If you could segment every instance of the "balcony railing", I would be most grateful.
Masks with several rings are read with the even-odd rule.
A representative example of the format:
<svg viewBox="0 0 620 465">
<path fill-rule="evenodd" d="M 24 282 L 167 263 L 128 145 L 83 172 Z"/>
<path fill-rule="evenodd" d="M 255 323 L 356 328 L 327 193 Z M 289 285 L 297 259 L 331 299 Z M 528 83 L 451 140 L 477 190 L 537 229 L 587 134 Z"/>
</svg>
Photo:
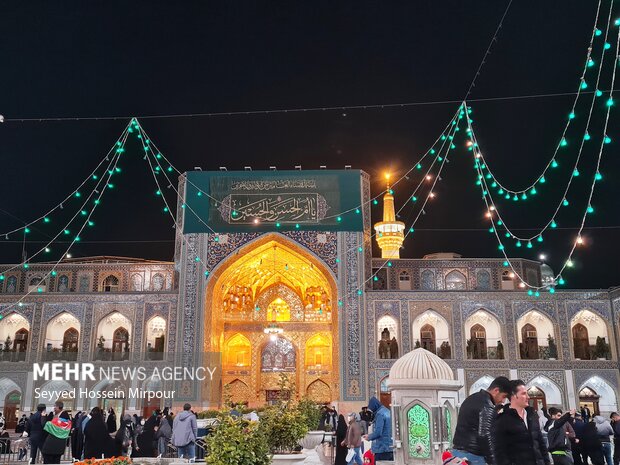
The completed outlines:
<svg viewBox="0 0 620 465">
<path fill-rule="evenodd" d="M 120 352 L 114 352 L 106 350 L 96 350 L 93 355 L 94 361 L 125 361 L 129 360 L 130 356 L 130 352 L 126 351 Z"/>
<path fill-rule="evenodd" d="M 0 362 L 16 362 L 25 361 L 26 357 L 26 352 L 24 351 L 17 352 L 15 351 L 0 351 Z"/>
<path fill-rule="evenodd" d="M 43 353 L 43 360 L 47 362 L 50 361 L 77 361 L 78 352 L 76 351 L 67 352 L 59 351 L 55 351 L 47 351 Z"/>
</svg>

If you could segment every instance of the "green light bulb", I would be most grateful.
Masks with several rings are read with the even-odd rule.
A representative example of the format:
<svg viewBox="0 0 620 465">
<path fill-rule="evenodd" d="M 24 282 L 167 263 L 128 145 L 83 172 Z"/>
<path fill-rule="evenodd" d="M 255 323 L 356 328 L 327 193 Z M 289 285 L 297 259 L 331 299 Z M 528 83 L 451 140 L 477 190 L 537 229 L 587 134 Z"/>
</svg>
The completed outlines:
<svg viewBox="0 0 620 465">
<path fill-rule="evenodd" d="M 51 274 L 52 276 L 56 276 L 57 274 L 58 273 L 54 270 L 52 270 Z"/>
<path fill-rule="evenodd" d="M 552 169 L 553 168 L 557 168 L 559 166 L 556 160 L 554 158 L 551 164 Z"/>
<path fill-rule="evenodd" d="M 100 200 L 99 199 L 95 199 L 93 203 L 96 205 L 100 204 Z"/>
<path fill-rule="evenodd" d="M 605 136 L 604 139 L 604 143 L 607 144 L 611 143 L 611 138 L 609 136 Z"/>
<path fill-rule="evenodd" d="M 414 228 L 412 227 L 410 228 L 409 229 L 409 233 L 414 233 Z"/>
<path fill-rule="evenodd" d="M 169 166 L 167 169 L 168 172 L 172 172 L 173 170 L 172 166 Z"/>
<path fill-rule="evenodd" d="M 606 103 L 606 104 L 608 107 L 613 106 L 614 103 L 613 98 L 609 98 Z"/>
<path fill-rule="evenodd" d="M 569 201 L 566 199 L 564 199 L 562 203 L 565 207 L 569 205 Z"/>
<path fill-rule="evenodd" d="M 561 139 L 560 146 L 563 146 L 561 147 L 568 145 L 566 139 L 564 137 Z"/>
<path fill-rule="evenodd" d="M 277 229 L 278 228 L 282 225 L 278 222 L 276 224 Z"/>
<path fill-rule="evenodd" d="M 505 195 L 505 199 L 510 199 L 511 197 L 509 193 L 506 193 Z"/>
<path fill-rule="evenodd" d="M 569 115 L 569 119 L 574 119 L 575 117 L 575 113 L 573 112 L 572 111 Z"/>
<path fill-rule="evenodd" d="M 343 221 L 342 220 L 342 219 L 339 215 L 337 218 L 338 223 L 339 222 Z"/>
<path fill-rule="evenodd" d="M 522 200 L 526 200 L 527 198 L 527 197 L 526 193 L 523 193 L 521 197 Z"/>
<path fill-rule="evenodd" d="M 63 231 L 65 235 L 69 235 L 70 234 L 70 230 L 66 229 Z"/>
<path fill-rule="evenodd" d="M 498 246 L 498 250 L 503 251 L 504 249 L 504 248 L 503 244 L 501 244 Z"/>
<path fill-rule="evenodd" d="M 163 210 L 164 213 L 167 213 L 169 211 L 168 207 L 164 207 Z"/>
<path fill-rule="evenodd" d="M 556 228 L 557 226 L 557 224 L 553 219 L 550 225 L 551 228 Z"/>
<path fill-rule="evenodd" d="M 593 59 L 590 58 L 587 63 L 587 66 L 590 67 L 594 66 L 595 63 Z"/>
<path fill-rule="evenodd" d="M 504 237 L 510 238 L 511 236 L 512 235 L 508 232 L 507 231 L 504 235 L 506 236 Z"/>
<path fill-rule="evenodd" d="M 512 199 L 514 200 L 512 201 L 518 201 L 519 199 L 517 195 L 515 194 Z"/>
<path fill-rule="evenodd" d="M 205 276 L 209 276 L 209 271 L 205 271 L 204 274 Z"/>
<path fill-rule="evenodd" d="M 491 185 L 492 189 L 493 188 L 497 187 L 497 183 L 494 181 Z"/>
<path fill-rule="evenodd" d="M 48 223 L 50 222 L 50 218 L 46 217 L 45 217 L 43 221 L 45 222 L 43 223 Z"/>
<path fill-rule="evenodd" d="M 98 176 L 97 175 L 93 175 L 92 178 L 93 180 L 97 180 L 98 178 Z"/>
<path fill-rule="evenodd" d="M 417 197 L 416 196 L 412 196 L 412 199 L 411 197 L 412 202 L 416 202 L 417 201 Z"/>
<path fill-rule="evenodd" d="M 587 212 L 587 213 L 591 213 L 590 214 L 594 212 L 594 208 L 590 205 L 589 207 L 588 205 Z"/>
<path fill-rule="evenodd" d="M 25 235 L 26 234 L 30 233 L 30 230 L 27 226 L 24 230 Z"/>
<path fill-rule="evenodd" d="M 540 183 L 544 183 L 546 182 L 546 178 L 544 176 L 542 177 L 541 177 L 539 181 Z"/>
<path fill-rule="evenodd" d="M 588 85 L 584 80 L 581 84 L 581 89 L 585 89 L 589 86 Z"/>
<path fill-rule="evenodd" d="M 374 206 L 375 205 L 379 204 L 378 203 L 378 202 L 375 198 L 373 201 Z"/>
<path fill-rule="evenodd" d="M 25 263 L 24 263 L 23 267 L 24 269 L 28 269 L 29 268 L 29 264 Z"/>
<path fill-rule="evenodd" d="M 616 26 L 620 26 L 620 19 L 616 19 L 614 22 L 615 27 Z"/>
<path fill-rule="evenodd" d="M 430 152 L 430 154 L 435 154 L 436 153 L 434 149 L 431 149 Z"/>
<path fill-rule="evenodd" d="M 200 257 L 198 256 L 196 256 L 195 259 L 196 262 L 199 262 L 200 261 Z"/>
<path fill-rule="evenodd" d="M 501 187 L 498 191 L 498 194 L 501 195 L 505 192 L 504 191 Z"/>
<path fill-rule="evenodd" d="M 576 177 L 580 175 L 580 174 L 577 168 L 575 168 L 573 172 L 573 176 Z"/>
<path fill-rule="evenodd" d="M 160 167 L 158 166 L 156 166 L 155 169 L 156 172 L 159 172 L 160 171 Z"/>
<path fill-rule="evenodd" d="M 357 293 L 358 295 L 362 295 L 362 290 L 360 289 L 358 289 Z"/>
<path fill-rule="evenodd" d="M 87 216 L 88 212 L 85 210 L 81 210 L 81 212 L 80 212 L 82 216 Z"/>
<path fill-rule="evenodd" d="M 529 291 L 527 292 L 529 296 L 532 296 L 533 295 L 533 291 L 530 289 L 531 290 L 527 290 Z"/>
<path fill-rule="evenodd" d="M 197 196 L 201 197 L 203 195 L 201 191 L 198 191 L 197 194 Z"/>
<path fill-rule="evenodd" d="M 606 50 L 609 50 L 611 48 L 611 44 L 607 42 L 606 42 L 604 46 L 605 51 Z"/>
<path fill-rule="evenodd" d="M 521 247 L 522 245 L 521 241 L 517 241 L 516 243 L 516 247 Z"/>
<path fill-rule="evenodd" d="M 359 208 L 356 208 L 355 212 L 356 214 L 360 214 L 360 212 L 361 212 Z"/>
<path fill-rule="evenodd" d="M 5 280 L 5 276 L 4 275 L 0 275 L 0 281 L 1 281 Z"/>
<path fill-rule="evenodd" d="M 392 267 L 392 262 L 390 261 L 388 261 L 387 265 L 388 267 Z"/>
<path fill-rule="evenodd" d="M 492 227 L 491 227 L 488 229 L 489 233 L 494 233 L 495 231 L 496 230 Z"/>
<path fill-rule="evenodd" d="M 588 141 L 589 139 L 590 141 L 591 137 L 587 131 L 584 136 L 584 140 Z"/>
<path fill-rule="evenodd" d="M 603 92 L 602 91 L 597 89 L 595 93 L 596 97 L 598 97 L 602 96 Z"/>
<path fill-rule="evenodd" d="M 559 285 L 564 285 L 565 283 L 565 281 L 561 276 L 558 282 Z"/>
<path fill-rule="evenodd" d="M 537 290 L 534 294 L 535 297 L 539 297 L 540 296 L 540 292 L 538 291 Z"/>
<path fill-rule="evenodd" d="M 77 198 L 81 197 L 81 193 L 79 192 L 75 192 L 75 194 L 74 194 L 76 198 Z"/>
<path fill-rule="evenodd" d="M 543 242 L 543 240 L 544 240 L 542 235 L 539 235 L 537 239 L 537 242 Z"/>
<path fill-rule="evenodd" d="M 509 266 L 509 262 L 508 261 L 504 261 L 503 264 L 504 267 L 508 267 Z"/>
<path fill-rule="evenodd" d="M 531 241 L 528 241 L 527 246 L 527 248 L 531 248 L 533 247 Z"/>
<path fill-rule="evenodd" d="M 358 247 L 358 252 L 362 252 L 363 251 L 362 247 Z"/>
<path fill-rule="evenodd" d="M 116 186 L 114 184 L 110 183 L 108 183 L 107 186 L 108 188 L 112 189 Z"/>
<path fill-rule="evenodd" d="M 74 241 L 76 242 L 78 242 L 82 239 L 78 236 L 75 236 Z"/>
<path fill-rule="evenodd" d="M 420 170 L 422 169 L 422 166 L 419 162 L 416 167 L 419 171 Z"/>
<path fill-rule="evenodd" d="M 595 175 L 595 180 L 598 181 L 602 180 L 602 174 L 599 172 L 598 171 Z"/>
<path fill-rule="evenodd" d="M 602 32 L 600 29 L 596 29 L 595 31 L 595 35 L 598 36 L 599 36 L 603 33 Z"/>
<path fill-rule="evenodd" d="M 496 224 L 499 226 L 503 225 L 503 221 L 502 220 L 498 220 Z"/>
<path fill-rule="evenodd" d="M 161 194 L 161 191 L 159 190 L 158 190 L 154 193 L 158 196 L 162 195 Z"/>
<path fill-rule="evenodd" d="M 531 195 L 533 195 L 537 194 L 537 191 L 535 187 L 533 187 L 530 192 Z"/>
<path fill-rule="evenodd" d="M 299 229 L 300 227 L 299 223 L 296 223 L 295 226 L 296 229 Z"/>
</svg>

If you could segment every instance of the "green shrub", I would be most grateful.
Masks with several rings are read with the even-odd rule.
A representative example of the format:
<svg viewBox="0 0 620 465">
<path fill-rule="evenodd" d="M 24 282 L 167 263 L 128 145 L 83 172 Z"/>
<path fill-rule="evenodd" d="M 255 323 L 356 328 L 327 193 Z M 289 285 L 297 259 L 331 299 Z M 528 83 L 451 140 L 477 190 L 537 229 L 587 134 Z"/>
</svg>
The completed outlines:
<svg viewBox="0 0 620 465">
<path fill-rule="evenodd" d="M 198 419 L 206 419 L 217 418 L 220 413 L 218 410 L 205 410 L 207 411 L 202 411 L 197 413 L 197 415 L 196 415 Z"/>
<path fill-rule="evenodd" d="M 308 433 L 308 427 L 306 423 L 306 418 L 297 406 L 290 403 L 287 408 L 282 408 L 278 405 L 268 408 L 262 413 L 260 424 L 266 435 L 269 448 L 272 453 L 291 453 L 298 447 L 299 441 Z"/>
<path fill-rule="evenodd" d="M 224 413 L 220 413 L 218 427 L 206 439 L 208 454 L 205 458 L 206 463 L 210 465 L 269 465 L 271 461 L 265 429 L 257 422 L 249 422 L 239 417 L 234 417 Z"/>
<path fill-rule="evenodd" d="M 305 397 L 298 402 L 298 408 L 301 413 L 306 419 L 306 425 L 309 431 L 314 431 L 318 430 L 319 425 L 321 417 L 320 407 L 317 403 L 306 397 Z"/>
</svg>

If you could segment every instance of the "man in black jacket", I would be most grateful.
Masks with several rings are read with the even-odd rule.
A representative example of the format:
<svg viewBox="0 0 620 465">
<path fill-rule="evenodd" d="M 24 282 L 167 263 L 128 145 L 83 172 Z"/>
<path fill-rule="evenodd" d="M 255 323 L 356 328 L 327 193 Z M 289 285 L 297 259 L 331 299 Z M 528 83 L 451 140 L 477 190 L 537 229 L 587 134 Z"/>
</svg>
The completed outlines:
<svg viewBox="0 0 620 465">
<path fill-rule="evenodd" d="M 31 416 L 26 427 L 26 431 L 29 437 L 31 450 L 31 455 L 30 464 L 36 464 L 38 452 L 43 445 L 46 434 L 43 429 L 46 419 L 46 418 L 43 414 L 46 408 L 45 404 L 39 404 L 37 407 L 37 412 Z"/>
<path fill-rule="evenodd" d="M 550 465 L 549 454 L 541 432 L 538 414 L 528 405 L 529 399 L 524 382 L 520 380 L 511 381 L 512 386 L 510 400 L 510 404 L 506 406 L 496 419 L 494 426 L 494 449 L 497 465 Z"/>
<path fill-rule="evenodd" d="M 610 416 L 611 420 L 611 424 L 614 432 L 614 444 L 613 465 L 619 465 L 620 461 L 620 416 L 617 412 L 613 412 Z"/>
<path fill-rule="evenodd" d="M 467 459 L 471 465 L 495 464 L 491 439 L 491 434 L 493 423 L 497 415 L 496 406 L 502 404 L 510 391 L 510 382 L 506 377 L 500 376 L 493 381 L 487 390 L 482 390 L 469 396 L 462 404 L 459 413 L 453 441 L 453 448 L 452 452 L 455 457 Z"/>
<path fill-rule="evenodd" d="M 573 465 L 571 446 L 571 435 L 574 439 L 575 434 L 570 425 L 569 420 L 575 414 L 575 410 L 562 414 L 561 410 L 552 406 L 549 410 L 550 419 L 547 423 L 544 429 L 548 434 L 548 448 L 553 460 L 554 465 Z"/>
</svg>

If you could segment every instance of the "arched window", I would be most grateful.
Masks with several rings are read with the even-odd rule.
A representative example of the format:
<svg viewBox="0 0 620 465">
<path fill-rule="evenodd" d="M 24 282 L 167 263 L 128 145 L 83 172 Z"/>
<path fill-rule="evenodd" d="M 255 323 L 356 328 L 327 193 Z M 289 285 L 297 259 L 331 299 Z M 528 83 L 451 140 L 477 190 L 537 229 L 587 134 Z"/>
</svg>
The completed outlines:
<svg viewBox="0 0 620 465">
<path fill-rule="evenodd" d="M 424 290 L 435 290 L 435 277 L 433 271 L 429 270 L 424 270 L 421 274 L 421 289 Z"/>
<path fill-rule="evenodd" d="M 7 278 L 6 293 L 16 293 L 17 291 L 17 277 L 15 276 L 10 276 Z"/>
<path fill-rule="evenodd" d="M 69 277 L 66 275 L 60 275 L 58 279 L 58 284 L 57 288 L 58 292 L 68 292 L 69 290 Z"/>
<path fill-rule="evenodd" d="M 158 292 L 156 291 L 160 291 L 164 290 L 165 284 L 165 278 L 162 274 L 158 273 L 154 275 L 153 276 L 151 280 L 152 286 L 152 290 Z"/>
<path fill-rule="evenodd" d="M 397 359 L 399 356 L 399 348 L 398 343 L 399 339 L 398 332 L 398 325 L 396 319 L 388 315 L 385 315 L 378 320 L 377 324 L 378 338 L 379 342 L 378 349 L 379 359 Z"/>
<path fill-rule="evenodd" d="M 521 359 L 538 359 L 539 357 L 538 336 L 536 328 L 531 324 L 528 323 L 523 326 L 521 331 L 522 335 L 522 342 L 520 346 Z"/>
<path fill-rule="evenodd" d="M 421 347 L 435 354 L 436 354 L 436 337 L 435 328 L 429 324 L 425 324 L 420 330 L 420 337 Z"/>
<path fill-rule="evenodd" d="M 90 291 L 90 277 L 87 275 L 81 275 L 79 279 L 79 292 L 81 293 L 85 293 Z"/>
<path fill-rule="evenodd" d="M 574 353 L 574 357 L 579 359 L 586 360 L 590 359 L 590 351 L 588 330 L 583 324 L 579 323 L 572 327 L 573 343 Z"/>
<path fill-rule="evenodd" d="M 466 279 L 464 275 L 458 271 L 454 270 L 447 274 L 445 280 L 445 286 L 446 290 L 466 290 Z"/>
<path fill-rule="evenodd" d="M 306 351 L 305 361 L 306 368 L 313 369 L 323 369 L 331 367 L 331 342 L 327 336 L 320 334 L 316 334 L 306 341 L 306 346 L 305 353 Z"/>
<path fill-rule="evenodd" d="M 232 367 L 248 367 L 251 363 L 251 345 L 249 340 L 244 336 L 240 334 L 236 334 L 226 343 L 224 360 L 226 365 Z"/>
<path fill-rule="evenodd" d="M 119 280 L 116 276 L 112 275 L 109 275 L 104 279 L 102 288 L 103 292 L 118 292 L 120 289 Z"/>
<path fill-rule="evenodd" d="M 24 352 L 27 350 L 27 346 L 29 334 L 29 332 L 26 328 L 22 328 L 15 333 L 15 338 L 13 348 L 14 352 Z"/>
<path fill-rule="evenodd" d="M 123 327 L 120 327 L 115 330 L 113 334 L 112 353 L 123 353 L 129 351 L 129 334 L 128 330 Z"/>
<path fill-rule="evenodd" d="M 542 409 L 546 410 L 547 406 L 545 393 L 541 389 L 536 386 L 531 386 L 527 392 L 530 399 L 528 404 L 537 412 Z"/>
<path fill-rule="evenodd" d="M 296 368 L 296 352 L 294 347 L 291 342 L 286 339 L 278 336 L 276 339 L 268 342 L 264 347 L 261 354 L 261 371 L 266 372 L 294 372 Z"/>
<path fill-rule="evenodd" d="M 411 278 L 410 274 L 406 271 L 401 271 L 399 275 L 399 289 L 402 290 L 411 290 Z"/>
<path fill-rule="evenodd" d="M 74 353 L 78 351 L 79 333 L 77 329 L 70 327 L 64 332 L 62 346 L 62 352 Z"/>
<path fill-rule="evenodd" d="M 491 288 L 491 277 L 489 272 L 484 270 L 478 270 L 476 275 L 477 279 L 477 289 L 482 290 L 490 290 Z"/>
<path fill-rule="evenodd" d="M 476 324 L 471 327 L 470 334 L 470 339 L 468 342 L 467 346 L 469 358 L 474 359 L 487 359 L 486 329 L 480 324 Z"/>
<path fill-rule="evenodd" d="M 380 396 L 380 401 L 385 407 L 390 408 L 391 402 L 391 393 L 388 388 L 389 377 L 387 376 L 380 380 L 379 384 Z"/>
<path fill-rule="evenodd" d="M 143 280 L 141 275 L 136 273 L 131 276 L 132 290 L 135 292 L 139 292 L 143 291 Z"/>
</svg>

